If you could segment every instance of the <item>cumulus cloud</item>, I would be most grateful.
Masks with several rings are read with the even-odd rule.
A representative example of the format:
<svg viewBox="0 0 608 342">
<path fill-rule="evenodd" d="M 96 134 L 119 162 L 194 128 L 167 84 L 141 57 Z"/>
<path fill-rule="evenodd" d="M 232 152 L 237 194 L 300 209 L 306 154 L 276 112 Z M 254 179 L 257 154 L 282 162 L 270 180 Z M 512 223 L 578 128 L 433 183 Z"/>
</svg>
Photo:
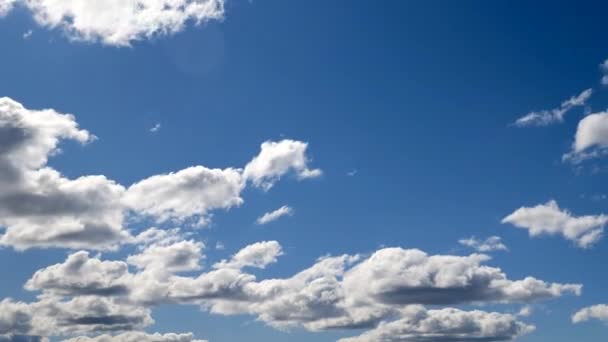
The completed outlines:
<svg viewBox="0 0 608 342">
<path fill-rule="evenodd" d="M 62 342 L 209 342 L 204 340 L 195 339 L 192 333 L 175 334 L 175 333 L 160 334 L 160 333 L 149 334 L 142 332 L 128 332 L 116 335 L 102 335 L 94 337 L 81 336 L 65 340 Z"/>
<path fill-rule="evenodd" d="M 264 242 L 257 242 L 242 249 L 237 253 L 228 261 L 223 261 L 213 266 L 216 268 L 233 268 L 240 269 L 246 267 L 264 268 L 270 264 L 277 262 L 277 257 L 283 254 L 281 245 L 276 241 L 268 241 Z"/>
<path fill-rule="evenodd" d="M 224 12 L 224 0 L 126 0 L 122 1 L 104 0 L 91 1 L 83 0 L 56 1 L 51 0 L 0 0 L 0 15 L 5 15 L 16 5 L 23 6 L 31 12 L 35 21 L 38 25 L 52 29 L 59 28 L 72 40 L 92 42 L 100 42 L 107 45 L 120 46 L 128 46 L 134 41 L 153 38 L 159 36 L 171 35 L 183 30 L 189 22 L 199 24 L 212 20 L 219 20 L 223 18 Z"/>
<path fill-rule="evenodd" d="M 520 127 L 535 126 L 546 126 L 557 123 L 560 123 L 564 121 L 564 116 L 571 110 L 576 107 L 584 106 L 593 93 L 593 89 L 586 89 L 578 95 L 570 98 L 561 103 L 560 107 L 549 110 L 534 111 L 516 120 L 515 125 Z"/>
<path fill-rule="evenodd" d="M 608 152 L 608 112 L 601 112 L 597 113 L 591 114 L 581 120 L 578 125 L 571 151 L 563 156 L 563 160 L 578 163 L 587 159 L 603 156 Z"/>
<path fill-rule="evenodd" d="M 278 142 L 268 141 L 261 144 L 261 150 L 258 156 L 252 159 L 245 167 L 243 175 L 245 179 L 252 182 L 255 186 L 268 190 L 284 175 L 291 171 L 294 172 L 298 179 L 312 178 L 321 176 L 322 172 L 320 169 L 310 169 L 308 165 L 310 161 L 306 154 L 308 143 L 287 139 Z"/>
<path fill-rule="evenodd" d="M 498 336 L 517 336 L 530 328 L 507 315 L 478 312 L 466 312 L 448 308 L 427 311 L 422 305 L 446 306 L 458 304 L 525 303 L 558 297 L 568 293 L 580 294 L 581 285 L 549 283 L 530 277 L 512 281 L 498 268 L 482 265 L 490 258 L 476 253 L 469 256 L 429 255 L 416 249 L 384 248 L 365 258 L 359 255 L 345 255 L 321 258 L 311 266 L 290 277 L 258 280 L 255 275 L 246 272 L 245 268 L 264 268 L 273 263 L 283 252 L 277 241 L 260 242 L 245 247 L 228 259 L 214 264 L 211 270 L 192 276 L 177 275 L 181 272 L 198 269 L 202 245 L 189 241 L 170 241 L 149 244 L 138 254 L 128 257 L 126 261 L 104 261 L 85 252 L 72 253 L 63 263 L 50 266 L 35 273 L 26 284 L 26 289 L 40 292 L 39 301 L 29 304 L 9 302 L 13 311 L 23 310 L 22 329 L 12 326 L 5 331 L 36 336 L 94 334 L 142 329 L 153 322 L 150 314 L 152 306 L 164 303 L 197 305 L 212 313 L 226 315 L 252 315 L 271 326 L 283 329 L 301 327 L 313 331 L 332 329 L 373 329 L 359 337 L 384 336 L 386 329 L 401 329 L 403 336 L 422 338 L 459 336 L 463 339 L 485 337 L 488 341 L 499 340 Z M 489 327 L 500 320 L 500 328 L 485 330 L 479 326 L 471 326 L 469 321 L 482 322 L 487 318 Z M 429 324 L 439 317 L 448 325 L 434 328 Z M 127 263 L 135 264 L 134 272 L 129 271 Z M 489 332 L 493 329 L 498 331 L 495 336 Z"/>
<path fill-rule="evenodd" d="M 474 237 L 466 239 L 460 239 L 459 242 L 461 245 L 469 247 L 479 252 L 505 251 L 508 250 L 507 246 L 501 242 L 501 238 L 497 236 L 492 236 L 484 240 L 480 240 Z"/>
<path fill-rule="evenodd" d="M 87 131 L 79 128 L 72 115 L 59 113 L 51 109 L 41 110 L 29 110 L 17 102 L 6 97 L 0 99 L 0 192 L 0 227 L 5 227 L 5 232 L 0 237 L 0 244 L 13 246 L 18 249 L 26 249 L 32 247 L 44 247 L 63 246 L 73 248 L 103 249 L 113 247 L 129 235 L 123 228 L 122 206 L 119 201 L 124 192 L 124 187 L 102 176 L 86 176 L 71 180 L 64 177 L 57 171 L 46 166 L 49 156 L 60 152 L 58 145 L 61 140 L 66 139 L 84 143 L 94 140 L 94 136 Z"/>
<path fill-rule="evenodd" d="M 501 223 L 508 223 L 520 228 L 529 230 L 529 236 L 552 235 L 561 235 L 565 238 L 576 243 L 580 247 L 585 248 L 589 247 L 598 241 L 602 237 L 605 225 L 608 221 L 608 216 L 602 214 L 598 215 L 574 216 L 569 211 L 560 209 L 557 202 L 552 201 L 532 207 L 521 207 L 503 219 Z"/>
<path fill-rule="evenodd" d="M 572 318 L 573 323 L 579 323 L 587 321 L 594 319 L 599 320 L 604 322 L 608 322 L 608 305 L 604 304 L 600 304 L 588 307 L 587 307 L 580 310 L 573 315 Z"/>
<path fill-rule="evenodd" d="M 257 225 L 262 225 L 275 221 L 284 216 L 289 216 L 293 215 L 293 211 L 294 212 L 292 208 L 286 205 L 283 206 L 271 212 L 268 212 L 264 214 L 256 220 Z"/>
<path fill-rule="evenodd" d="M 131 209 L 141 214 L 148 215 L 156 218 L 159 223 L 171 220 L 181 223 L 188 219 L 195 219 L 195 225 L 204 226 L 209 222 L 209 211 L 216 209 L 228 209 L 242 204 L 243 200 L 240 195 L 244 185 L 241 180 L 240 171 L 232 168 L 224 169 L 211 169 L 201 166 L 195 166 L 172 173 L 153 176 L 131 185 L 124 196 L 124 203 Z"/>
<path fill-rule="evenodd" d="M 468 312 L 452 308 L 436 310 L 429 310 L 419 307 L 409 307 L 398 320 L 380 323 L 375 329 L 368 331 L 357 337 L 340 339 L 339 342 L 393 342 L 406 341 L 429 342 L 452 341 L 501 341 L 512 340 L 534 330 L 534 326 L 517 321 L 515 317 L 509 314 L 505 314 L 475 310 Z"/>
</svg>

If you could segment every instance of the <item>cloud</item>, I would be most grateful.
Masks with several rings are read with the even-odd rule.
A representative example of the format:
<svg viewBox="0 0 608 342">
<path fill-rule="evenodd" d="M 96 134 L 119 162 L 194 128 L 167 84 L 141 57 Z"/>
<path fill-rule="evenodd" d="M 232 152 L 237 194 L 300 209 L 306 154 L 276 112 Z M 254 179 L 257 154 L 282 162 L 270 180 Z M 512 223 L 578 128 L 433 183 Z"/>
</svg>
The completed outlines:
<svg viewBox="0 0 608 342">
<path fill-rule="evenodd" d="M 188 219 L 194 219 L 194 225 L 205 226 L 209 221 L 209 212 L 216 209 L 228 209 L 232 207 L 241 205 L 243 201 L 240 194 L 244 186 L 239 170 L 230 168 L 226 169 L 211 169 L 201 166 L 194 166 L 172 173 L 153 176 L 131 185 L 128 189 L 123 200 L 127 207 L 139 213 L 154 217 L 159 223 L 170 221 L 181 223 Z"/>
<path fill-rule="evenodd" d="M 246 181 L 250 181 L 257 187 L 268 190 L 284 175 L 291 171 L 295 173 L 298 179 L 314 178 L 323 175 L 320 169 L 308 169 L 309 158 L 305 155 L 309 144 L 304 142 L 286 139 L 278 142 L 267 141 L 261 144 L 261 150 L 258 156 L 252 159 L 245 167 L 243 175 Z"/>
<path fill-rule="evenodd" d="M 0 235 L 0 244 L 13 246 L 18 249 L 61 246 L 72 248 L 106 249 L 115 246 L 129 235 L 123 228 L 123 210 L 120 200 L 124 192 L 124 187 L 102 176 L 85 176 L 74 179 L 67 179 L 58 172 L 46 165 L 49 157 L 60 152 L 58 145 L 61 140 L 73 140 L 84 144 L 92 141 L 96 138 L 87 131 L 79 128 L 72 115 L 59 113 L 51 109 L 41 110 L 29 110 L 17 102 L 6 97 L 0 99 L 0 190 L 0 226 L 5 228 L 4 234 Z"/>
<path fill-rule="evenodd" d="M 149 132 L 154 133 L 158 132 L 161 128 L 161 124 L 160 123 L 156 123 L 153 127 L 149 129 Z"/>
<path fill-rule="evenodd" d="M 177 334 L 173 333 L 161 334 L 157 333 L 153 334 L 149 334 L 142 332 L 128 332 L 116 335 L 102 335 L 94 337 L 89 337 L 85 336 L 68 339 L 62 342 L 209 342 L 204 340 L 195 339 L 192 333 Z"/>
<path fill-rule="evenodd" d="M 574 216 L 568 211 L 560 209 L 557 202 L 552 201 L 532 207 L 521 207 L 503 219 L 501 223 L 508 223 L 520 228 L 528 230 L 530 236 L 534 237 L 544 235 L 561 235 L 565 238 L 576 243 L 578 247 L 585 248 L 589 247 L 598 241 L 602 237 L 605 225 L 608 221 L 608 216 L 602 214 L 598 215 Z"/>
<path fill-rule="evenodd" d="M 565 115 L 571 110 L 576 107 L 584 106 L 593 93 L 593 89 L 586 89 L 578 95 L 570 98 L 561 103 L 560 107 L 549 110 L 535 111 L 531 112 L 515 121 L 515 125 L 520 127 L 535 126 L 547 126 L 549 125 L 563 122 Z"/>
<path fill-rule="evenodd" d="M 600 304 L 581 309 L 572 316 L 572 323 L 579 323 L 587 321 L 594 319 L 606 322 L 608 322 L 608 305 L 604 304 Z"/>
<path fill-rule="evenodd" d="M 508 249 L 505 244 L 501 243 L 501 238 L 497 236 L 492 236 L 484 240 L 480 240 L 474 237 L 466 239 L 460 239 L 459 242 L 461 245 L 469 247 L 479 252 L 505 251 L 509 250 Z"/>
<path fill-rule="evenodd" d="M 216 268 L 233 268 L 240 269 L 246 267 L 264 268 L 270 264 L 276 263 L 277 257 L 283 254 L 282 248 L 277 241 L 268 241 L 264 242 L 257 242 L 242 249 L 237 253 L 228 261 L 223 261 L 213 266 Z"/>
<path fill-rule="evenodd" d="M 358 255 L 345 255 L 321 258 L 311 266 L 290 277 L 259 280 L 252 274 L 245 272 L 244 268 L 264 268 L 275 262 L 282 253 L 281 245 L 275 241 L 260 242 L 245 247 L 228 259 L 214 264 L 211 270 L 192 276 L 184 276 L 177 273 L 198 269 L 202 245 L 187 240 L 175 241 L 170 239 L 145 246 L 139 253 L 128 257 L 126 262 L 105 260 L 80 252 L 72 253 L 63 263 L 50 266 L 35 273 L 25 286 L 28 291 L 40 291 L 37 302 L 27 304 L 5 301 L 12 312 L 22 310 L 21 328 L 6 324 L 5 332 L 36 336 L 59 336 L 139 330 L 152 324 L 151 308 L 162 303 L 196 305 L 212 313 L 226 315 L 251 315 L 271 326 L 282 329 L 301 327 L 311 331 L 334 329 L 372 329 L 360 337 L 385 335 L 386 329 L 401 329 L 403 336 L 421 338 L 459 336 L 463 339 L 485 337 L 487 341 L 498 340 L 498 336 L 517 336 L 530 328 L 508 315 L 475 311 L 467 312 L 447 307 L 429 311 L 421 305 L 446 306 L 457 304 L 524 303 L 559 297 L 568 293 L 580 294 L 581 285 L 548 283 L 531 277 L 512 281 L 498 268 L 482 265 L 490 258 L 476 253 L 469 256 L 429 255 L 416 249 L 384 248 L 365 258 Z M 469 321 L 483 322 L 487 317 L 487 328 L 501 322 L 495 336 Z M 440 326 L 428 325 L 440 317 L 447 324 L 453 319 L 452 325 Z M 131 273 L 126 263 L 138 266 Z"/>
<path fill-rule="evenodd" d="M 571 152 L 568 153 L 563 156 L 563 160 L 578 163 L 585 160 L 602 156 L 608 153 L 608 112 L 599 112 L 587 116 L 579 122 Z"/>
<path fill-rule="evenodd" d="M 533 331 L 535 327 L 518 321 L 511 314 L 505 314 L 475 310 L 469 312 L 452 308 L 436 310 L 428 310 L 418 307 L 406 309 L 398 320 L 382 323 L 372 330 L 368 331 L 357 337 L 341 339 L 337 342 L 394 342 L 405 341 L 428 342 L 455 341 L 502 341 L 511 340 Z"/>
<path fill-rule="evenodd" d="M 72 40 L 91 42 L 100 42 L 105 45 L 120 46 L 129 46 L 132 42 L 162 36 L 171 35 L 181 31 L 191 22 L 199 24 L 212 20 L 221 20 L 224 15 L 224 0 L 125 0 L 121 1 L 105 0 L 97 0 L 93 2 L 85 0 L 56 1 L 52 0 L 0 0 L 0 15 L 5 15 L 16 5 L 23 6 L 31 12 L 35 21 L 38 25 L 52 29 L 59 28 Z"/>
<path fill-rule="evenodd" d="M 264 214 L 256 220 L 257 225 L 262 225 L 275 221 L 284 216 L 289 216 L 293 215 L 293 211 L 294 212 L 292 208 L 286 205 L 283 206 L 271 212 L 268 212 Z"/>
</svg>

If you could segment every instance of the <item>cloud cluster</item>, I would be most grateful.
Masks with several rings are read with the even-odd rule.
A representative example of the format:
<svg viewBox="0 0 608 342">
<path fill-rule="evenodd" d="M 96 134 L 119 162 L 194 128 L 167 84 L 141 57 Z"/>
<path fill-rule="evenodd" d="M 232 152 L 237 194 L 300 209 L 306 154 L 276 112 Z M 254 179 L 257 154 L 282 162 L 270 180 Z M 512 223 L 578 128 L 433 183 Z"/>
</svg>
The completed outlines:
<svg viewBox="0 0 608 342">
<path fill-rule="evenodd" d="M 301 327 L 313 331 L 333 329 L 371 329 L 352 341 L 382 340 L 388 336 L 399 336 L 416 340 L 483 339 L 489 341 L 509 339 L 531 331 L 534 327 L 518 321 L 513 315 L 479 311 L 461 311 L 449 305 L 499 303 L 527 303 L 554 298 L 570 293 L 580 295 L 581 285 L 550 283 L 530 277 L 511 281 L 500 269 L 485 265 L 489 257 L 478 253 L 467 256 L 429 255 L 417 249 L 384 248 L 367 257 L 352 255 L 323 257 L 310 267 L 290 277 L 259 280 L 245 268 L 264 268 L 276 262 L 283 250 L 277 241 L 259 242 L 245 247 L 226 260 L 215 263 L 212 268 L 197 275 L 187 276 L 182 273 L 200 269 L 203 245 L 188 240 L 174 241 L 168 239 L 150 244 L 124 261 L 102 260 L 83 251 L 73 253 L 63 262 L 37 271 L 26 284 L 26 289 L 40 292 L 39 301 L 30 304 L 7 302 L 12 311 L 25 317 L 19 320 L 21 326 L 2 325 L 11 327 L 10 332 L 36 336 L 107 333 L 142 329 L 151 324 L 150 307 L 164 303 L 196 305 L 212 313 L 227 315 L 243 314 L 252 315 L 271 326 L 282 329 Z M 440 309 L 429 310 L 424 305 L 445 306 Z M 129 264 L 135 266 L 136 273 L 129 270 Z M 18 320 L 9 318 L 13 325 Z"/>
<path fill-rule="evenodd" d="M 532 207 L 521 207 L 503 219 L 501 223 L 508 223 L 520 228 L 529 230 L 529 236 L 552 235 L 561 235 L 565 238 L 576 243 L 580 247 L 585 248 L 589 247 L 598 241 L 603 235 L 604 227 L 608 221 L 608 216 L 602 214 L 598 215 L 574 216 L 568 211 L 560 209 L 557 202 L 552 201 Z"/>
<path fill-rule="evenodd" d="M 255 156 L 244 168 L 211 169 L 200 165 L 170 173 L 152 176 L 126 187 L 102 175 L 84 176 L 71 180 L 47 165 L 49 157 L 60 152 L 59 145 L 62 140 L 71 140 L 84 144 L 94 141 L 96 136 L 80 128 L 72 115 L 60 113 L 52 109 L 32 110 L 9 98 L 3 97 L 0 102 L 0 228 L 5 230 L 0 236 L 0 245 L 7 245 L 21 250 L 34 247 L 60 247 L 76 249 L 93 249 L 102 250 L 115 248 L 121 244 L 133 242 L 134 238 L 125 226 L 126 215 L 152 218 L 158 223 L 176 223 L 197 226 L 207 225 L 214 210 L 231 208 L 243 204 L 241 193 L 250 179 L 255 185 L 264 184 L 267 188 L 282 176 L 293 170 L 302 179 L 321 171 L 308 169 L 307 144 L 299 141 L 291 140 L 264 143 L 259 155 Z"/>
<path fill-rule="evenodd" d="M 586 89 L 576 96 L 571 97 L 567 100 L 563 101 L 559 107 L 549 110 L 535 111 L 531 112 L 515 121 L 515 125 L 520 127 L 535 126 L 546 126 L 557 123 L 563 122 L 566 114 L 575 107 L 585 106 L 593 91 L 592 89 Z"/>
<path fill-rule="evenodd" d="M 170 35 L 180 31 L 190 22 L 199 24 L 212 20 L 221 20 L 224 15 L 224 0 L 124 0 L 120 1 L 108 0 L 68 0 L 64 1 L 44 0 L 0 0 L 0 16 L 5 15 L 16 5 L 22 6 L 32 13 L 33 18 L 38 25 L 52 29 L 59 28 L 72 40 L 92 42 L 100 42 L 107 45 L 120 46 L 128 46 L 134 41 L 153 38 L 157 36 Z"/>
</svg>

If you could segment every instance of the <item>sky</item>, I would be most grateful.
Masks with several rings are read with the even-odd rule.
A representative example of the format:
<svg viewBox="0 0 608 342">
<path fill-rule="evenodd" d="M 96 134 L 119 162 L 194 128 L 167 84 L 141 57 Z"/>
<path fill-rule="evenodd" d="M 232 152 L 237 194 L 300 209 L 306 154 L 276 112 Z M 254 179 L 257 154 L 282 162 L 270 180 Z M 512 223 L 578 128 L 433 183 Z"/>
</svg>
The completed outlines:
<svg viewBox="0 0 608 342">
<path fill-rule="evenodd" d="M 605 341 L 608 337 L 607 258 L 608 188 L 604 182 L 608 174 L 608 47 L 603 47 L 605 5 L 592 0 L 572 3 L 509 1 L 338 1 L 152 0 L 102 1 L 0 0 L 0 337 L 0 341 L 134 342 L 331 341 L 345 342 L 446 341 Z"/>
</svg>

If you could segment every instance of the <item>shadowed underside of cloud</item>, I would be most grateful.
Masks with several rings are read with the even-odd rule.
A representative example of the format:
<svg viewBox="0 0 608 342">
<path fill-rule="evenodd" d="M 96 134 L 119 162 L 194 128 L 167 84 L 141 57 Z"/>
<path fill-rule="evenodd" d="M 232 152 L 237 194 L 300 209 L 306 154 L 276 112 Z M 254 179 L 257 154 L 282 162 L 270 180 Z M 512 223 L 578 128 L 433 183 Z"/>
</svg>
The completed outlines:
<svg viewBox="0 0 608 342">
<path fill-rule="evenodd" d="M 120 1 L 108 0 L 98 0 L 94 1 L 82 0 L 56 1 L 52 0 L 0 0 L 0 18 L 8 14 L 14 7 L 23 7 L 31 13 L 35 22 L 39 25 L 51 29 L 61 29 L 68 38 L 72 40 L 91 42 L 100 42 L 107 45 L 120 46 L 127 46 L 136 41 L 166 35 L 170 35 L 183 30 L 189 22 L 199 24 L 212 20 L 221 20 L 224 15 L 224 0 L 124 0 Z"/>
</svg>

